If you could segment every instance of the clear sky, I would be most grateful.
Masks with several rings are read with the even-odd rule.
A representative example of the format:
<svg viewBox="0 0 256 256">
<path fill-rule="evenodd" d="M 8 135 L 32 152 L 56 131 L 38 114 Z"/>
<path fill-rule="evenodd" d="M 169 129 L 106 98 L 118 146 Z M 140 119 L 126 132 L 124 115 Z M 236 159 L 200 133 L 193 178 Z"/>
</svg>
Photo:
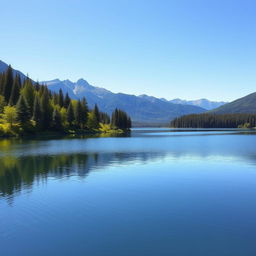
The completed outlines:
<svg viewBox="0 0 256 256">
<path fill-rule="evenodd" d="M 0 59 L 25 73 L 35 80 L 48 80 L 56 78 L 76 80 L 82 77 L 93 85 L 104 87 L 115 92 L 122 92 L 132 94 L 146 94 L 169 99 L 179 97 L 185 99 L 207 98 L 214 100 L 232 100 L 256 91 L 256 0 L 239 0 L 154 0 L 97 0 L 64 0 L 60 1 L 48 0 L 0 0 Z"/>
</svg>

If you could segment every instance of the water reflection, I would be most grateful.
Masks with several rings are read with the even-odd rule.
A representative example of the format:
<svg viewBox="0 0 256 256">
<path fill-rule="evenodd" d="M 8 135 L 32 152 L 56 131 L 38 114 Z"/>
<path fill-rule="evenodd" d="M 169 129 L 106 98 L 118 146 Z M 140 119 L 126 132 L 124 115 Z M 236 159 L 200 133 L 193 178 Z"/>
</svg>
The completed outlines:
<svg viewBox="0 0 256 256">
<path fill-rule="evenodd" d="M 49 177 L 60 179 L 67 177 L 76 176 L 80 178 L 86 178 L 90 171 L 96 170 L 111 165 L 123 165 L 152 162 L 158 159 L 168 159 L 168 161 L 184 161 L 187 159 L 197 161 L 202 158 L 207 163 L 207 161 L 244 161 L 250 164 L 256 165 L 256 156 L 255 147 L 256 137 L 252 136 L 251 132 L 246 132 L 234 130 L 222 131 L 207 131 L 207 133 L 200 131 L 195 132 L 191 131 L 183 131 L 180 133 L 175 132 L 175 135 L 167 129 L 156 130 L 148 129 L 147 130 L 135 129 L 132 134 L 132 137 L 112 138 L 88 138 L 84 139 L 78 138 L 69 139 L 35 140 L 26 140 L 8 139 L 0 140 L 0 197 L 11 198 L 23 190 L 32 189 L 34 184 L 40 182 L 46 182 Z"/>
<path fill-rule="evenodd" d="M 49 177 L 52 177 L 56 179 L 60 179 L 66 177 L 76 176 L 81 178 L 85 178 L 91 170 L 96 170 L 105 166 L 116 164 L 117 165 L 138 161 L 147 161 L 148 159 L 152 160 L 155 158 L 164 157 L 164 154 L 150 153 L 145 153 L 140 153 L 129 154 L 125 153 L 103 154 L 91 153 L 93 154 L 70 154 L 48 155 L 30 156 L 20 157 L 6 156 L 0 158 L 0 164 L 1 168 L 0 173 L 0 196 L 11 198 L 11 196 L 16 194 L 20 191 L 26 189 L 31 189 L 34 183 L 37 183 L 41 181 L 46 182 Z"/>
</svg>

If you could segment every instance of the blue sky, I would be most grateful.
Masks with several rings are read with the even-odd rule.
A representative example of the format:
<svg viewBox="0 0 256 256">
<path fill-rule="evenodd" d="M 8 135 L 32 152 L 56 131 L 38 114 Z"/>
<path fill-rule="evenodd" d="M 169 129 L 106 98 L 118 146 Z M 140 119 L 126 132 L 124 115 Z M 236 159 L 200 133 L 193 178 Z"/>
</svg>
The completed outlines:
<svg viewBox="0 0 256 256">
<path fill-rule="evenodd" d="M 0 59 L 11 64 L 15 68 L 29 74 L 35 80 L 48 80 L 56 78 L 76 80 L 82 77 L 92 84 L 97 86 L 104 87 L 115 92 L 121 92 L 133 94 L 146 94 L 169 99 L 176 98 L 190 99 L 205 98 L 216 100 L 232 100 L 256 91 L 256 2 L 243 0 L 239 1 L 233 0 L 170 0 L 163 1 L 135 0 L 109 0 L 93 1 L 65 0 L 60 1 L 48 0 L 41 1 L 33 0 L 13 0 L 6 1 L 0 0 L 1 7 L 0 24 Z"/>
</svg>

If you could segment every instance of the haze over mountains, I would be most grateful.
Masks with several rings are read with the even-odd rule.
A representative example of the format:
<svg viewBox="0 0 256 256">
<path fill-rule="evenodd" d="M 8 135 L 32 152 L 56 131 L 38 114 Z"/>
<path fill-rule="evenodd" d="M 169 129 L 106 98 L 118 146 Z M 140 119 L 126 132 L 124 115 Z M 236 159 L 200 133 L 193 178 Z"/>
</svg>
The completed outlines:
<svg viewBox="0 0 256 256">
<path fill-rule="evenodd" d="M 114 93 L 106 89 L 90 85 L 86 80 L 80 79 L 76 82 L 72 82 L 69 80 L 62 81 L 58 79 L 40 82 L 46 85 L 51 91 L 58 92 L 61 88 L 64 93 L 68 93 L 71 98 L 76 99 L 86 97 L 89 107 L 91 108 L 96 104 L 105 112 L 109 114 L 116 108 L 119 108 L 127 112 L 131 117 L 134 123 L 153 124 L 167 124 L 176 117 L 183 115 L 195 113 L 201 113 L 223 105 L 226 102 L 213 102 L 206 99 L 191 101 L 176 99 L 172 100 L 160 99 L 152 96 L 144 95 L 140 95 L 138 96 L 121 93 Z M 6 71 L 8 65 L 0 60 L 0 72 Z M 23 80 L 26 76 L 22 72 L 15 70 L 14 72 L 18 72 Z"/>
<path fill-rule="evenodd" d="M 201 107 L 205 109 L 210 110 L 217 108 L 229 102 L 219 101 L 210 101 L 206 99 L 192 100 L 186 101 L 188 100 L 183 100 L 178 98 L 176 99 L 170 100 L 171 103 L 187 105 L 193 105 Z"/>
</svg>

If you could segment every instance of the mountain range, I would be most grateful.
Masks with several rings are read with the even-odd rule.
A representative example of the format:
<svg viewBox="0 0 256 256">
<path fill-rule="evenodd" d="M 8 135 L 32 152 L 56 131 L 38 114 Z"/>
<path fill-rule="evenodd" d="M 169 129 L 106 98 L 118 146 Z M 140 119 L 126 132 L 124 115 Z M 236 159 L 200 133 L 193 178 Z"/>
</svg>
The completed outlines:
<svg viewBox="0 0 256 256">
<path fill-rule="evenodd" d="M 119 108 L 125 111 L 131 116 L 133 123 L 144 124 L 168 124 L 173 119 L 182 115 L 197 113 L 201 113 L 223 105 L 226 102 L 213 102 L 206 99 L 202 99 L 193 101 L 188 101 L 179 99 L 169 100 L 146 95 L 140 95 L 138 96 L 121 93 L 114 93 L 106 89 L 90 85 L 86 80 L 80 79 L 76 82 L 72 82 L 69 80 L 62 80 L 56 79 L 49 81 L 42 81 L 41 84 L 45 84 L 51 91 L 56 92 L 62 89 L 63 93 L 68 93 L 71 98 L 77 99 L 85 97 L 91 109 L 97 103 L 101 110 L 109 114 L 116 108 Z M 0 72 L 6 71 L 8 65 L 0 60 Z M 17 70 L 14 70 L 15 73 L 19 73 L 22 79 L 27 78 L 23 73 Z"/>
<path fill-rule="evenodd" d="M 0 60 L 0 71 L 1 73 L 7 70 L 8 66 L 6 63 Z M 18 70 L 13 69 L 14 75 L 19 74 L 21 79 L 22 80 L 26 79 L 27 76 L 20 71 Z"/>
<path fill-rule="evenodd" d="M 176 99 L 170 100 L 169 102 L 176 104 L 191 105 L 198 106 L 203 108 L 207 110 L 211 110 L 219 107 L 223 105 L 228 103 L 229 102 L 219 101 L 210 101 L 206 99 L 190 100 L 183 100 L 178 98 Z"/>
<path fill-rule="evenodd" d="M 250 113 L 255 114 L 256 112 L 256 92 L 255 92 L 231 102 L 210 111 L 211 113 L 222 114 L 243 113 Z"/>
<path fill-rule="evenodd" d="M 109 114 L 116 108 L 120 108 L 126 112 L 131 116 L 133 123 L 153 124 L 167 124 L 172 119 L 179 116 L 187 114 L 205 112 L 206 110 L 200 107 L 191 105 L 175 104 L 155 97 L 144 95 L 137 96 L 121 93 L 114 93 L 103 88 L 92 86 L 85 79 L 80 79 L 76 82 L 72 82 L 69 80 L 60 81 L 59 79 L 48 81 L 42 81 L 41 83 L 46 85 L 51 91 L 56 92 L 61 88 L 64 93 L 68 93 L 70 97 L 76 99 L 86 97 L 89 107 L 92 108 L 96 104 L 105 112 Z"/>
</svg>

